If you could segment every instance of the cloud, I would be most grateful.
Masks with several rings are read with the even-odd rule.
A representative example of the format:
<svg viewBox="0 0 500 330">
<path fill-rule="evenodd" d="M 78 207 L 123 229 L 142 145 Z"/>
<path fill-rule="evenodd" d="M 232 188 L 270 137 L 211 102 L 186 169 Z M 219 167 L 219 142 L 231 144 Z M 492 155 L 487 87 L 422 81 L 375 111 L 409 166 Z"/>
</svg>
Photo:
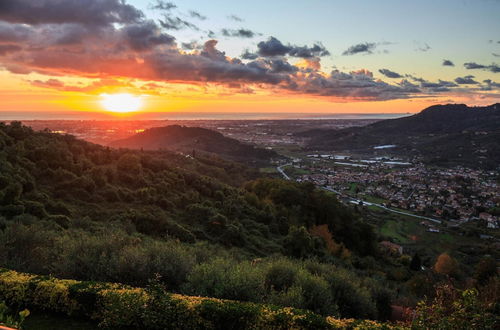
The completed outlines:
<svg viewBox="0 0 500 330">
<path fill-rule="evenodd" d="M 500 89 L 500 83 L 495 82 L 490 79 L 485 79 L 487 80 L 483 80 L 484 85 L 481 85 L 481 90 L 484 91 L 490 91 L 496 89 Z"/>
<path fill-rule="evenodd" d="M 407 98 L 416 93 L 421 93 L 418 89 L 411 87 L 391 85 L 387 83 L 373 78 L 373 74 L 367 70 L 360 70 L 347 73 L 334 70 L 331 74 L 327 76 L 314 72 L 301 76 L 297 79 L 289 83 L 289 89 L 306 94 L 344 98 L 355 100 L 386 100 L 403 98 Z"/>
<path fill-rule="evenodd" d="M 189 13 L 190 17 L 195 18 L 201 20 L 202 20 L 202 21 L 207 19 L 207 17 L 196 11 L 192 10 L 190 10 Z"/>
<path fill-rule="evenodd" d="M 494 53 L 491 54 L 496 57 L 500 57 L 500 54 Z"/>
<path fill-rule="evenodd" d="M 9 53 L 20 51 L 23 48 L 19 46 L 18 45 L 6 44 L 0 44 L 0 56 L 5 55 Z"/>
<path fill-rule="evenodd" d="M 294 57 L 305 58 L 321 57 L 330 55 L 330 53 L 321 43 L 317 43 L 310 47 L 310 48 L 306 46 L 292 46 L 291 50 L 287 54 Z"/>
<path fill-rule="evenodd" d="M 374 43 L 362 43 L 351 46 L 341 54 L 345 56 L 348 55 L 354 55 L 359 53 L 372 54 L 374 49 L 376 48 L 376 44 Z"/>
<path fill-rule="evenodd" d="M 156 2 L 152 5 L 149 7 L 152 9 L 167 11 L 177 8 L 177 5 L 176 5 L 172 2 L 161 0 L 156 0 Z"/>
<path fill-rule="evenodd" d="M 442 63 L 443 66 L 454 66 L 454 63 L 452 61 L 445 59 L 444 59 Z"/>
<path fill-rule="evenodd" d="M 473 79 L 475 77 L 471 75 L 467 75 L 469 76 L 461 77 L 457 77 L 455 80 L 456 83 L 461 85 L 466 84 L 478 84 L 478 82 Z"/>
<path fill-rule="evenodd" d="M 227 16 L 228 19 L 238 22 L 243 22 L 244 20 L 238 16 L 236 15 L 231 15 Z"/>
<path fill-rule="evenodd" d="M 287 46 L 286 46 L 280 41 L 274 37 L 270 37 L 267 41 L 263 41 L 258 43 L 258 54 L 261 56 L 267 57 L 278 56 L 283 56 L 287 54 L 291 49 L 291 47 Z"/>
<path fill-rule="evenodd" d="M 169 30 L 181 30 L 187 28 L 189 28 L 195 30 L 199 30 L 199 28 L 194 24 L 185 20 L 181 19 L 180 17 L 167 15 L 168 14 L 164 14 L 162 19 L 159 20 L 161 26 L 166 29 Z"/>
<path fill-rule="evenodd" d="M 162 11 L 160 21 L 149 20 L 137 9 L 120 0 L 86 0 L 83 7 L 80 0 L 44 0 L 34 1 L 20 0 L 6 5 L 0 0 L 0 64 L 4 69 L 17 74 L 38 73 L 47 77 L 28 81 L 34 86 L 68 91 L 89 92 L 110 86 L 142 84 L 148 88 L 167 83 L 176 84 L 180 83 L 200 86 L 215 85 L 229 89 L 231 93 L 250 93 L 262 88 L 276 92 L 325 97 L 332 99 L 367 100 L 371 101 L 410 98 L 416 96 L 425 97 L 430 93 L 456 87 L 456 83 L 439 80 L 436 84 L 424 80 L 411 82 L 405 79 L 398 83 L 389 83 L 373 77 L 373 73 L 367 70 L 344 72 L 337 70 L 327 73 L 321 71 L 321 57 L 331 54 L 319 41 L 311 45 L 299 46 L 283 42 L 273 37 L 258 43 L 256 51 L 247 50 L 238 58 L 229 56 L 218 48 L 217 40 L 182 42 L 167 33 L 166 29 L 194 28 L 177 16 L 175 4 L 160 0 L 151 7 Z M 85 84 L 67 85 L 64 79 L 56 79 L 58 75 L 101 80 Z M 376 44 L 367 43 L 364 50 L 353 46 L 352 53 L 372 52 Z M 381 74 L 401 78 L 398 73 L 385 69 L 380 69 Z M 494 82 L 485 82 L 478 87 L 495 88 Z M 75 13 L 63 17 L 68 9 L 79 10 L 77 18 Z M 37 10 L 33 9 L 33 3 L 40 4 L 40 18 Z M 87 22 L 82 18 L 96 15 Z M 300 58 L 291 62 L 290 58 Z M 103 11 L 97 13 L 96 8 Z M 51 12 L 46 12 L 50 6 Z"/>
<path fill-rule="evenodd" d="M 447 92 L 451 90 L 451 88 L 457 87 L 458 85 L 456 83 L 449 81 L 439 79 L 437 82 L 431 82 L 421 78 L 410 75 L 405 75 L 408 77 L 417 82 L 419 82 L 420 88 L 427 92 L 432 93 L 438 93 Z"/>
<path fill-rule="evenodd" d="M 258 54 L 250 52 L 248 49 L 246 49 L 241 56 L 242 59 L 249 60 L 254 60 L 258 58 L 259 56 Z"/>
<path fill-rule="evenodd" d="M 163 33 L 153 21 L 147 21 L 139 24 L 132 24 L 127 26 L 122 29 L 126 39 L 133 50 L 141 51 L 150 49 L 156 46 L 161 45 L 173 45 L 175 40 L 173 36 Z"/>
<path fill-rule="evenodd" d="M 242 28 L 238 29 L 227 29 L 225 28 L 221 30 L 222 35 L 228 37 L 250 38 L 253 38 L 259 34 L 250 30 Z"/>
<path fill-rule="evenodd" d="M 29 0 L 2 0 L 0 3 L 0 20 L 12 23 L 20 23 L 33 25 L 40 24 L 49 24 L 78 23 L 90 26 L 103 26 L 115 23 L 125 24 L 139 22 L 143 17 L 143 13 L 131 5 L 119 0 L 79 1 L 81 0 L 39 0 L 35 1 Z"/>
<path fill-rule="evenodd" d="M 500 72 L 500 66 L 499 66 L 495 63 L 494 63 L 490 65 L 486 65 L 478 64 L 474 62 L 468 62 L 463 64 L 466 69 L 472 70 L 470 69 L 481 69 L 495 73 L 496 73 Z"/>
<path fill-rule="evenodd" d="M 389 78 L 401 78 L 404 77 L 400 75 L 400 74 L 390 70 L 386 69 L 380 69 L 379 72 Z"/>
<path fill-rule="evenodd" d="M 189 50 L 195 50 L 202 49 L 202 46 L 196 41 L 190 41 L 192 42 L 185 43 L 181 43 L 181 47 L 184 49 Z"/>
<path fill-rule="evenodd" d="M 264 57 L 283 56 L 287 55 L 295 57 L 304 58 L 309 58 L 321 56 L 326 56 L 330 55 L 329 51 L 320 43 L 316 43 L 311 47 L 303 46 L 285 45 L 280 41 L 274 37 L 270 37 L 268 40 L 264 41 L 258 43 L 258 49 L 257 54 Z"/>
<path fill-rule="evenodd" d="M 426 52 L 430 50 L 431 48 L 427 43 L 423 43 L 416 41 L 413 42 L 417 45 L 416 46 L 415 51 L 424 52 Z"/>
</svg>

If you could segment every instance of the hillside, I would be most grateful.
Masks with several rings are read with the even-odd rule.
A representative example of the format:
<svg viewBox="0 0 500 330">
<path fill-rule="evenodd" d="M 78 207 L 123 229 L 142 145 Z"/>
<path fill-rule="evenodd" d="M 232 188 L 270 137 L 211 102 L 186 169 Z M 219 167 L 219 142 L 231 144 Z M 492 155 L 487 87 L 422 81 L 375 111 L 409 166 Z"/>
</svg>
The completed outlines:
<svg viewBox="0 0 500 330">
<path fill-rule="evenodd" d="M 178 151 L 189 154 L 215 154 L 226 159 L 255 165 L 264 164 L 277 155 L 274 151 L 266 150 L 242 143 L 237 140 L 224 136 L 218 132 L 203 128 L 172 125 L 171 126 L 152 128 L 144 131 L 135 135 L 109 144 L 109 147 L 150 150 L 165 150 Z"/>
<path fill-rule="evenodd" d="M 15 270 L 81 280 L 108 281 L 144 287 L 157 273 L 171 292 L 266 303 L 309 309 L 320 314 L 367 318 L 386 318 L 390 294 L 377 281 L 363 282 L 363 275 L 343 266 L 351 258 L 367 258 L 378 254 L 376 237 L 371 226 L 361 221 L 353 211 L 339 203 L 333 195 L 316 189 L 311 185 L 271 179 L 257 179 L 240 186 L 253 173 L 241 165 L 210 158 L 197 157 L 193 159 L 167 151 L 116 150 L 89 143 L 70 136 L 34 131 L 16 122 L 10 125 L 0 124 L 0 266 Z M 283 271 L 287 274 L 285 284 L 281 275 Z M 333 267 L 331 260 L 337 260 L 338 266 Z M 252 260 L 260 260 L 257 267 Z"/>
<path fill-rule="evenodd" d="M 425 162 L 440 165 L 464 165 L 474 167 L 493 168 L 497 167 L 500 161 L 500 104 L 495 104 L 484 107 L 471 107 L 461 104 L 434 105 L 415 115 L 402 118 L 381 121 L 364 127 L 339 130 L 313 130 L 301 133 L 302 136 L 311 138 L 306 148 L 313 150 L 347 151 L 365 153 L 376 153 L 375 146 L 386 145 L 397 145 L 391 149 L 384 149 L 381 153 L 401 155 L 420 158 Z"/>
</svg>

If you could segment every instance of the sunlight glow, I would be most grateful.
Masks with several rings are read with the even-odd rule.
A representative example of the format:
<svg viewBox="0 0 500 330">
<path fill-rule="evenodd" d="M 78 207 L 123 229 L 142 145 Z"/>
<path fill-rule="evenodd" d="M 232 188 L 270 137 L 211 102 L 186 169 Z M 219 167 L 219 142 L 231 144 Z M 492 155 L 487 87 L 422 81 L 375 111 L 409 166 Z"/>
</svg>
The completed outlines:
<svg viewBox="0 0 500 330">
<path fill-rule="evenodd" d="M 142 107 L 142 101 L 141 97 L 126 93 L 114 94 L 107 94 L 105 93 L 100 95 L 101 97 L 100 103 L 105 110 L 113 112 L 121 113 L 125 113 L 137 111 Z"/>
</svg>

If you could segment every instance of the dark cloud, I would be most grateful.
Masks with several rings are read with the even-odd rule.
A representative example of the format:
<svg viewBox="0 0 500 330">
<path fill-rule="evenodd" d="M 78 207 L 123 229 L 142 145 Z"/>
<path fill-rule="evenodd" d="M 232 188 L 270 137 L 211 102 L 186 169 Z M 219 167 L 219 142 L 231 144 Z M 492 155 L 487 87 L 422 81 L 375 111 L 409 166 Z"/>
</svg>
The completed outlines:
<svg viewBox="0 0 500 330">
<path fill-rule="evenodd" d="M 258 43 L 258 49 L 257 54 L 264 57 L 283 56 L 287 55 L 295 57 L 304 58 L 308 58 L 324 56 L 328 56 L 330 53 L 321 43 L 317 43 L 312 46 L 314 47 L 301 46 L 285 45 L 280 41 L 274 37 L 270 37 L 267 41 L 263 41 Z"/>
<path fill-rule="evenodd" d="M 499 66 L 495 63 L 494 63 L 490 65 L 486 65 L 478 64 L 474 62 L 468 62 L 463 64 L 466 69 L 481 69 L 486 70 L 491 72 L 496 73 L 500 72 L 500 66 Z"/>
<path fill-rule="evenodd" d="M 5 55 L 9 53 L 20 51 L 22 48 L 21 46 L 10 44 L 0 44 L 0 56 Z"/>
<path fill-rule="evenodd" d="M 153 21 L 147 21 L 140 24 L 132 24 L 127 26 L 123 28 L 124 35 L 130 46 L 134 50 L 141 51 L 148 50 L 156 46 L 161 45 L 173 45 L 175 40 L 173 36 L 163 33 Z"/>
<path fill-rule="evenodd" d="M 33 32 L 31 28 L 21 24 L 11 24 L 4 22 L 0 21 L 0 42 L 18 42 L 27 40 Z"/>
<path fill-rule="evenodd" d="M 372 54 L 374 49 L 376 48 L 376 44 L 374 43 L 370 43 L 366 42 L 368 43 L 362 43 L 354 45 L 348 48 L 347 50 L 342 53 L 342 55 L 354 55 L 359 53 Z"/>
<path fill-rule="evenodd" d="M 500 57 L 500 54 L 494 53 L 491 54 L 496 57 Z"/>
<path fill-rule="evenodd" d="M 248 29 L 241 28 L 239 29 L 225 29 L 225 28 L 221 30 L 222 35 L 228 37 L 250 38 L 253 38 L 259 34 L 255 32 Z"/>
<path fill-rule="evenodd" d="M 500 89 L 500 83 L 495 82 L 490 79 L 485 79 L 487 80 L 483 80 L 483 83 L 485 84 L 482 84 L 480 89 L 483 91 L 490 91 L 496 89 Z"/>
<path fill-rule="evenodd" d="M 251 53 L 248 49 L 244 51 L 244 53 L 240 56 L 242 59 L 249 60 L 254 60 L 258 58 L 259 56 L 259 55 L 255 53 Z"/>
<path fill-rule="evenodd" d="M 399 86 L 391 85 L 382 81 L 374 79 L 372 73 L 366 70 L 361 70 L 348 73 L 342 72 L 335 70 L 329 76 L 325 76 L 316 72 L 312 72 L 291 82 L 288 87 L 292 90 L 307 94 L 345 98 L 357 100 L 386 100 L 403 98 L 407 98 L 416 93 L 421 92 L 413 87 Z"/>
<path fill-rule="evenodd" d="M 389 78 L 402 78 L 403 76 L 398 73 L 395 72 L 387 69 L 380 69 L 379 72 Z"/>
<path fill-rule="evenodd" d="M 160 25 L 164 28 L 168 30 L 181 30 L 187 28 L 195 30 L 199 30 L 199 28 L 194 24 L 185 20 L 181 19 L 180 17 L 164 14 L 162 19 L 159 20 Z"/>
<path fill-rule="evenodd" d="M 238 22 L 243 22 L 244 20 L 238 16 L 236 15 L 231 15 L 227 16 L 228 19 Z"/>
<path fill-rule="evenodd" d="M 226 59 L 225 53 L 217 49 L 216 46 L 218 42 L 217 40 L 210 40 L 206 42 L 205 43 L 203 49 L 200 54 L 202 56 L 218 61 L 225 61 Z"/>
<path fill-rule="evenodd" d="M 311 46 L 310 48 L 306 46 L 292 46 L 291 50 L 287 54 L 294 57 L 305 58 L 309 58 L 318 57 L 329 56 L 330 52 L 320 43 L 315 43 L 312 48 Z"/>
<path fill-rule="evenodd" d="M 467 62 L 469 63 L 464 63 L 464 67 L 467 69 L 482 69 L 486 68 L 486 66 L 478 64 L 474 62 Z"/>
<path fill-rule="evenodd" d="M 173 9 L 177 8 L 177 5 L 172 2 L 161 0 L 156 0 L 156 2 L 152 5 L 149 7 L 152 9 L 167 11 L 171 11 Z"/>
<path fill-rule="evenodd" d="M 286 55 L 292 48 L 288 46 L 286 46 L 280 41 L 274 37 L 270 37 L 267 41 L 263 41 L 258 43 L 258 54 L 263 57 L 282 56 Z"/>
<path fill-rule="evenodd" d="M 437 82 L 431 82 L 421 78 L 410 75 L 405 75 L 408 77 L 417 82 L 419 82 L 420 88 L 424 91 L 431 93 L 437 93 L 446 92 L 450 91 L 450 87 L 451 88 L 459 86 L 456 83 L 439 79 Z"/>
<path fill-rule="evenodd" d="M 206 20 L 207 18 L 207 17 L 196 11 L 192 10 L 190 10 L 189 13 L 190 17 L 195 18 L 201 20 Z"/>
<path fill-rule="evenodd" d="M 58 0 L 0 0 L 0 20 L 13 23 L 34 24 L 49 24 L 78 23 L 91 26 L 100 26 L 109 25 L 113 23 L 120 23 L 124 24 L 139 22 L 143 17 L 142 12 L 134 7 L 119 0 L 101 0 L 97 1 L 65 0 L 64 1 Z"/>
<path fill-rule="evenodd" d="M 444 59 L 442 63 L 443 66 L 454 66 L 454 63 L 452 61 L 445 59 Z"/>
<path fill-rule="evenodd" d="M 467 75 L 469 76 L 461 77 L 457 77 L 455 80 L 456 83 L 461 85 L 466 84 L 478 84 L 478 82 L 473 79 L 475 77 L 471 75 Z"/>
<path fill-rule="evenodd" d="M 181 46 L 183 49 L 190 50 L 195 50 L 200 49 L 203 47 L 196 41 L 192 41 L 188 43 L 182 43 Z"/>
<path fill-rule="evenodd" d="M 270 66 L 272 72 L 277 73 L 294 73 L 298 71 L 297 67 L 292 65 L 285 60 L 283 59 L 275 59 L 271 60 L 266 61 Z"/>
</svg>

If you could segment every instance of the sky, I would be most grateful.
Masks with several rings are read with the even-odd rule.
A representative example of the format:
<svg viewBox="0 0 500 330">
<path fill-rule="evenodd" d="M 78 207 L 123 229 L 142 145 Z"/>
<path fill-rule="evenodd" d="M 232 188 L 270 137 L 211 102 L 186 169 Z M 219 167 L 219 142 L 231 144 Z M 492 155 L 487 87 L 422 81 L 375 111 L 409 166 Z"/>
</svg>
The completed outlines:
<svg viewBox="0 0 500 330">
<path fill-rule="evenodd" d="M 465 103 L 471 105 L 484 105 L 500 101 L 500 0 L 371 1 L 297 0 L 252 1 L 200 0 L 159 1 L 137 0 L 0 0 L 0 111 L 105 111 L 111 109 L 105 105 L 123 96 L 122 103 L 135 99 L 140 100 L 139 112 L 210 112 L 397 113 L 416 112 L 435 103 Z"/>
</svg>

